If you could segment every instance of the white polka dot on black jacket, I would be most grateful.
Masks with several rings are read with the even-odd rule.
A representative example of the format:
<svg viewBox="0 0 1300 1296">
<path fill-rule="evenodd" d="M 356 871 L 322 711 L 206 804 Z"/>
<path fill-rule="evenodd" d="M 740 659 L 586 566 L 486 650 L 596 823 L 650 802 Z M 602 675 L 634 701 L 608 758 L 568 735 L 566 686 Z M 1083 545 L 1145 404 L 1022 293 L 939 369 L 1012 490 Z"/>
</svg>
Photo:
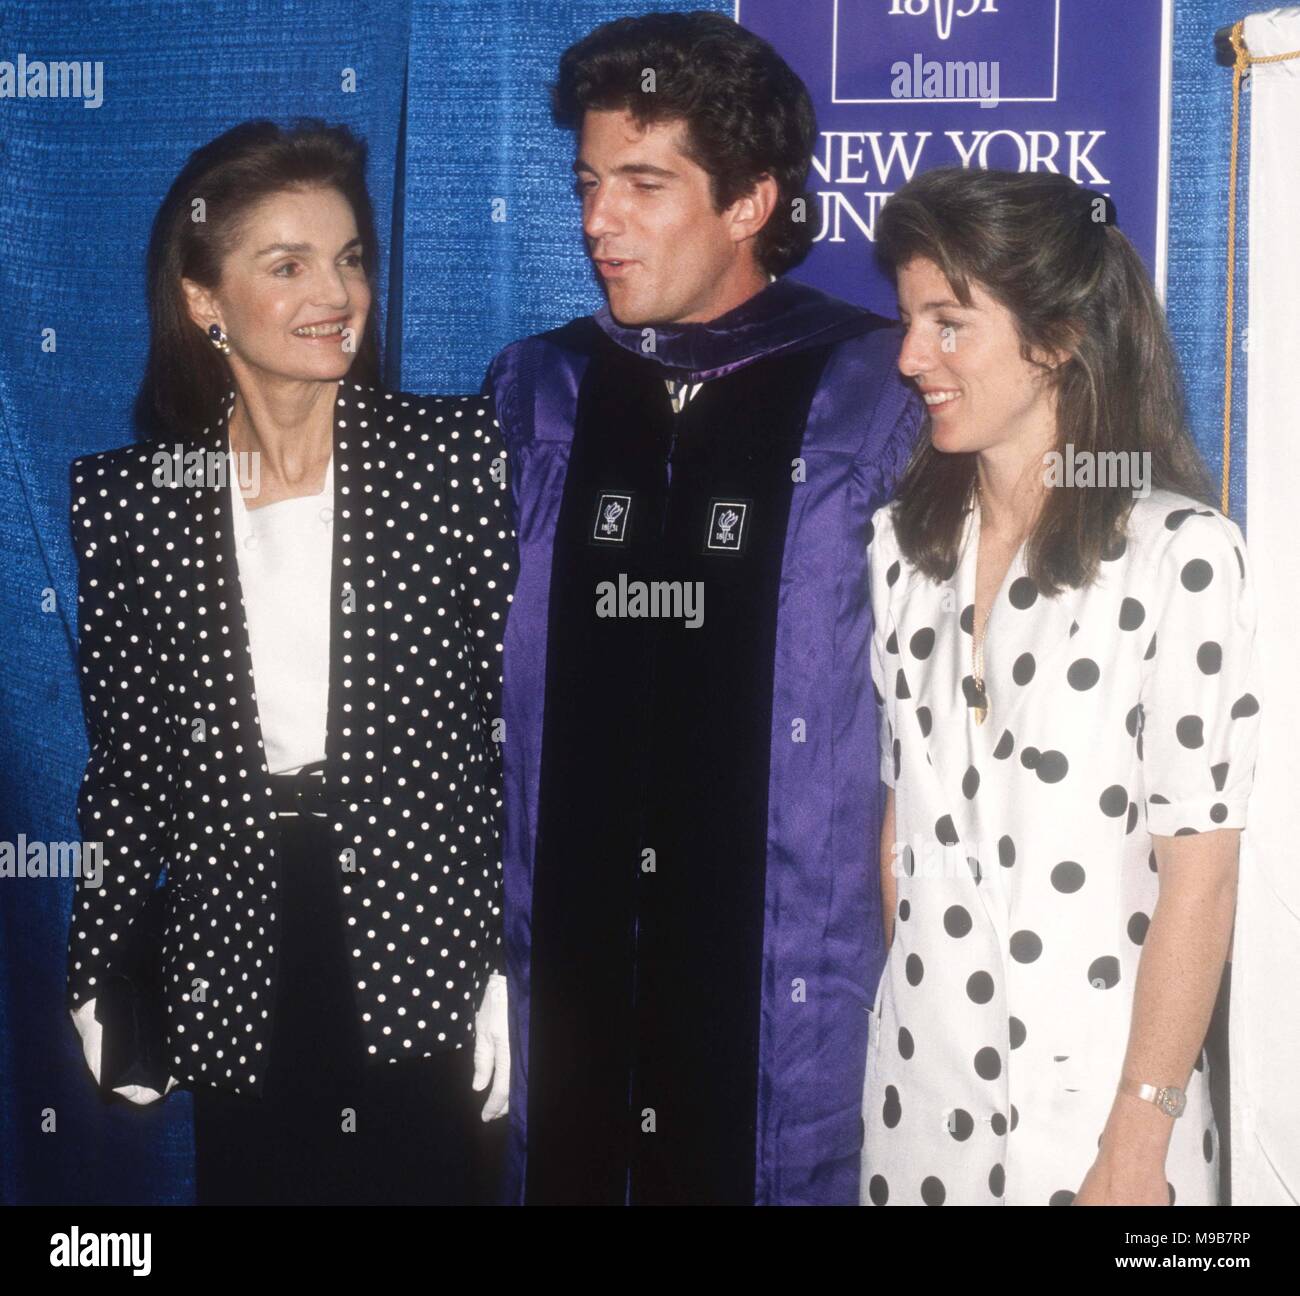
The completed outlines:
<svg viewBox="0 0 1300 1296">
<path fill-rule="evenodd" d="M 500 714 L 501 642 L 517 564 L 508 501 L 501 444 L 489 397 L 423 397 L 343 383 L 334 416 L 335 496 L 326 795 L 363 1041 L 372 1060 L 396 1060 L 472 1043 L 475 1010 L 488 972 L 501 969 Z M 154 457 L 176 438 L 81 457 L 71 466 L 72 532 L 79 569 L 79 670 L 91 750 L 77 804 L 83 840 L 103 843 L 103 886 L 78 886 L 69 941 L 69 1003 L 74 1009 L 92 997 L 156 878 L 166 867 L 167 927 L 163 954 L 172 1073 L 180 1080 L 258 1093 L 268 1057 L 278 932 L 277 829 L 260 730 L 226 488 L 154 485 Z M 226 450 L 228 408 L 184 449 Z"/>
</svg>

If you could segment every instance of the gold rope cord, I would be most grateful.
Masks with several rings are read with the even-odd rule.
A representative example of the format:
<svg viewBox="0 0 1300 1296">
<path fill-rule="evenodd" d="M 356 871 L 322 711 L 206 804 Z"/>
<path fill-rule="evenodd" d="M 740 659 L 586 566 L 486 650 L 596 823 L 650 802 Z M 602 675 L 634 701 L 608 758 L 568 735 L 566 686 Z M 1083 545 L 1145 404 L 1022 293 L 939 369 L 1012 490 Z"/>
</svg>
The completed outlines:
<svg viewBox="0 0 1300 1296">
<path fill-rule="evenodd" d="M 1254 56 L 1247 49 L 1244 40 L 1244 19 L 1232 27 L 1230 38 L 1234 54 L 1228 217 L 1224 405 L 1221 500 L 1221 511 L 1226 515 L 1229 510 L 1229 491 L 1231 460 L 1231 425 L 1234 341 L 1233 332 L 1234 310 L 1235 252 L 1240 101 L 1240 93 L 1243 76 L 1251 65 L 1277 63 L 1300 57 L 1300 50 L 1269 56 Z"/>
</svg>

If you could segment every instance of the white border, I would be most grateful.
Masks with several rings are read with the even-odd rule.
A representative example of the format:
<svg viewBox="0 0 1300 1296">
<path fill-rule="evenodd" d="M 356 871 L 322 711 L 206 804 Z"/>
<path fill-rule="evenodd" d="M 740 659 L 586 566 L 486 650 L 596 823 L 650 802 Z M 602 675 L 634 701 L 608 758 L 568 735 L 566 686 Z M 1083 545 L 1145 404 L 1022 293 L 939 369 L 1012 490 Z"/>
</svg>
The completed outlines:
<svg viewBox="0 0 1300 1296">
<path fill-rule="evenodd" d="M 1159 125 L 1156 227 L 1154 285 L 1157 296 L 1163 307 L 1165 303 L 1167 276 L 1169 210 L 1173 51 L 1173 0 L 1162 0 L 1161 73 Z"/>
</svg>

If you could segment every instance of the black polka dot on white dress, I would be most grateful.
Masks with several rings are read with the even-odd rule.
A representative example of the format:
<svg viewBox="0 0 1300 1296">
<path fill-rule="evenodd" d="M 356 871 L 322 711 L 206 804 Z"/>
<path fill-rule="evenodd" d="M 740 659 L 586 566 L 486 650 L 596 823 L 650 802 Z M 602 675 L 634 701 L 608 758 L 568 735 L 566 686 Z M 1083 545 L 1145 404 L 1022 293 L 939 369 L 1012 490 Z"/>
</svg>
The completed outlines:
<svg viewBox="0 0 1300 1296">
<path fill-rule="evenodd" d="M 1045 1204 L 1070 1202 L 1091 1164 L 1114 1097 L 1126 1049 L 1138 963 L 1159 891 L 1152 838 L 1243 827 L 1257 744 L 1253 589 L 1241 533 L 1229 519 L 1180 495 L 1155 490 L 1135 503 L 1123 541 L 1107 547 L 1098 579 L 1087 588 L 1043 597 L 1028 578 L 1022 549 L 1013 561 L 987 621 L 984 660 L 989 724 L 974 723 L 968 692 L 979 512 L 968 516 L 958 566 L 949 582 L 932 582 L 900 554 L 892 504 L 876 513 L 870 563 L 875 630 L 871 671 L 881 711 L 880 778 L 894 789 L 896 924 L 874 1010 L 864 1093 L 863 1204 Z M 1174 1125 L 1166 1172 L 1180 1204 L 1214 1204 L 1217 1190 L 1217 1140 L 1203 1060 L 1187 1084 L 1187 1111 Z"/>
</svg>

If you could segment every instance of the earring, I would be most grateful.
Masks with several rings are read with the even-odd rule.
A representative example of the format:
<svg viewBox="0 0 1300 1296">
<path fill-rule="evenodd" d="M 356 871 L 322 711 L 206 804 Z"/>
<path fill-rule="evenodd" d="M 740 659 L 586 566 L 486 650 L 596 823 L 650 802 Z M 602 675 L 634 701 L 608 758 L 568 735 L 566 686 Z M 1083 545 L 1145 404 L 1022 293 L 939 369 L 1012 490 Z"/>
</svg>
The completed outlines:
<svg viewBox="0 0 1300 1296">
<path fill-rule="evenodd" d="M 218 324 L 214 323 L 209 326 L 208 335 L 214 347 L 227 356 L 230 352 L 230 348 L 227 336 L 223 329 Z"/>
</svg>

